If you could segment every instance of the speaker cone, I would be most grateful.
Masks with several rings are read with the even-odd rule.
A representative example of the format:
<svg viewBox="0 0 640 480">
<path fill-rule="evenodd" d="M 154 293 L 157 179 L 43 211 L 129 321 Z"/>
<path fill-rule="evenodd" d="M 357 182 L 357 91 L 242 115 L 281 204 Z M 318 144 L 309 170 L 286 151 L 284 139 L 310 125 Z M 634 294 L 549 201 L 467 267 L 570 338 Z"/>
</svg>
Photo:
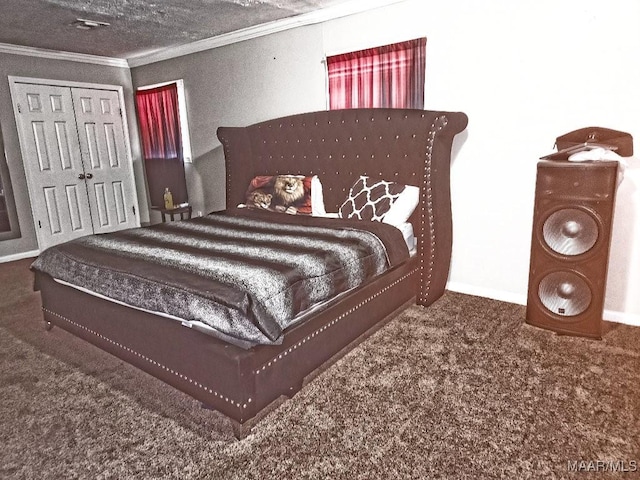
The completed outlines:
<svg viewBox="0 0 640 480">
<path fill-rule="evenodd" d="M 579 315 L 588 309 L 591 302 L 592 296 L 591 291 L 587 283 L 579 276 L 571 272 L 554 272 L 545 276 L 540 283 L 538 291 L 539 298 L 544 306 L 550 311 L 557 315 L 569 317 Z"/>
<path fill-rule="evenodd" d="M 598 225 L 592 216 L 582 210 L 571 208 L 566 208 L 557 211 L 550 215 L 543 224 L 543 237 L 548 247 L 559 254 L 573 256 L 582 254 L 588 251 L 594 246 L 598 239 Z"/>
</svg>

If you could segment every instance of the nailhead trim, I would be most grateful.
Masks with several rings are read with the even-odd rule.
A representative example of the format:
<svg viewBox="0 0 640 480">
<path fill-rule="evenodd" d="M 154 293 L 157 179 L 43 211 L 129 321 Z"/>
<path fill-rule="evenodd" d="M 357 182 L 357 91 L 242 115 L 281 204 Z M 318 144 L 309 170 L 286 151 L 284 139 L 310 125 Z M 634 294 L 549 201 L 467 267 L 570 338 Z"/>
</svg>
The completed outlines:
<svg viewBox="0 0 640 480">
<path fill-rule="evenodd" d="M 228 156 L 226 155 L 231 151 L 229 144 L 228 139 L 224 138 L 222 141 L 223 149 L 225 152 L 224 156 L 225 160 L 226 180 L 226 192 L 225 205 L 230 197 L 231 193 L 231 185 L 232 179 L 231 174 L 231 170 L 228 166 L 227 161 Z M 229 205 L 226 205 L 226 209 L 230 207 Z"/>
<path fill-rule="evenodd" d="M 181 373 L 169 368 L 162 364 L 134 350 L 88 328 L 42 306 L 43 311 L 65 321 L 70 324 L 103 340 L 104 340 L 117 347 L 140 358 L 153 365 L 159 367 L 183 380 L 187 380 L 208 393 L 213 395 L 219 399 L 224 401 L 237 408 L 246 409 L 248 405 L 252 400 L 250 397 L 245 404 L 241 404 L 198 382 Z"/>
<path fill-rule="evenodd" d="M 436 239 L 435 218 L 433 208 L 433 200 L 432 181 L 431 176 L 433 147 L 436 134 L 446 126 L 448 122 L 447 117 L 443 115 L 436 118 L 432 124 L 429 133 L 426 151 L 425 166 L 423 173 L 423 178 L 424 192 L 421 193 L 421 201 L 422 205 L 421 212 L 420 253 L 420 285 L 418 297 L 419 303 L 426 303 L 429 296 L 431 283 L 435 261 L 435 251 Z M 425 256 L 424 251 L 426 234 L 425 229 L 428 225 L 428 234 L 431 241 L 427 268 L 425 268 Z"/>
<path fill-rule="evenodd" d="M 392 283 L 386 286 L 381 290 L 376 292 L 362 301 L 327 324 L 321 327 L 308 335 L 257 369 L 253 373 L 257 375 L 271 367 L 286 356 L 294 351 L 301 346 L 327 330 L 331 327 L 337 324 L 342 320 L 358 310 L 360 308 L 393 287 L 402 282 L 412 275 L 418 272 L 419 268 L 416 268 L 401 277 Z"/>
</svg>

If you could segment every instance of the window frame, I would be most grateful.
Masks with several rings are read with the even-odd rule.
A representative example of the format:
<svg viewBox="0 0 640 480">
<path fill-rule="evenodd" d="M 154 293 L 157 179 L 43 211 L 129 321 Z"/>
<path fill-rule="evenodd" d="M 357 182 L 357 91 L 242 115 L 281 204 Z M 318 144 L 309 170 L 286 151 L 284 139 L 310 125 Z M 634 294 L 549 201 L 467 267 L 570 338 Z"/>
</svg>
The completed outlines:
<svg viewBox="0 0 640 480">
<path fill-rule="evenodd" d="M 136 88 L 136 92 L 141 91 L 148 90 L 169 85 L 176 84 L 178 100 L 178 112 L 180 124 L 180 131 L 182 146 L 182 157 L 184 163 L 191 163 L 193 162 L 191 141 L 186 103 L 186 97 L 183 78 L 176 80 L 158 83 L 150 85 L 146 85 Z"/>
</svg>

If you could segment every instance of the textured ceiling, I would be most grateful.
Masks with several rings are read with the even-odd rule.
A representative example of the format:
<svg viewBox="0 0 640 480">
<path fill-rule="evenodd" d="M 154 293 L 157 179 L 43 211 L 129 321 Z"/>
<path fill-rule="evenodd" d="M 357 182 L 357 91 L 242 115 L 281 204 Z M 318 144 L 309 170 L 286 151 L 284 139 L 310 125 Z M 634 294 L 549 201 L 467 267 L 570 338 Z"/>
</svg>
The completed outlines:
<svg viewBox="0 0 640 480">
<path fill-rule="evenodd" d="M 53 50 L 126 59 L 228 33 L 246 28 L 311 12 L 324 8 L 349 3 L 349 0 L 0 0 L 2 12 L 0 16 L 0 43 Z M 88 30 L 81 30 L 72 25 L 77 18 L 106 22 L 111 25 Z"/>
</svg>

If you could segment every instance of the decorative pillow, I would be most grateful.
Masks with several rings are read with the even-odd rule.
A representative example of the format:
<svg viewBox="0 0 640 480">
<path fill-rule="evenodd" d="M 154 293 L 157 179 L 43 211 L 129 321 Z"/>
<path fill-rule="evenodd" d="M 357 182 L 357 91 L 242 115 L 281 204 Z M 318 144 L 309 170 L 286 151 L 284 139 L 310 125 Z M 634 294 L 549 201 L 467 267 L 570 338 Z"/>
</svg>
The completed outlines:
<svg viewBox="0 0 640 480">
<path fill-rule="evenodd" d="M 324 203 L 323 191 L 323 187 L 321 182 L 318 176 L 314 174 L 311 181 L 311 194 L 312 216 L 326 216 L 326 211 Z"/>
<path fill-rule="evenodd" d="M 395 201 L 405 189 L 404 185 L 383 180 L 375 181 L 366 176 L 361 176 L 351 188 L 348 196 L 344 203 L 340 206 L 339 213 L 341 218 L 355 218 L 363 220 L 381 221 L 389 210 Z"/>
<path fill-rule="evenodd" d="M 399 226 L 407 222 L 417 206 L 419 202 L 420 189 L 416 186 L 406 185 L 404 190 L 391 206 L 389 210 L 384 216 L 383 223 L 387 223 L 395 226 Z"/>
<path fill-rule="evenodd" d="M 297 214 L 312 215 L 312 192 L 313 178 L 300 175 L 274 175 L 272 176 L 257 176 L 252 179 L 246 193 L 246 207 L 263 209 L 291 214 Z"/>
</svg>

